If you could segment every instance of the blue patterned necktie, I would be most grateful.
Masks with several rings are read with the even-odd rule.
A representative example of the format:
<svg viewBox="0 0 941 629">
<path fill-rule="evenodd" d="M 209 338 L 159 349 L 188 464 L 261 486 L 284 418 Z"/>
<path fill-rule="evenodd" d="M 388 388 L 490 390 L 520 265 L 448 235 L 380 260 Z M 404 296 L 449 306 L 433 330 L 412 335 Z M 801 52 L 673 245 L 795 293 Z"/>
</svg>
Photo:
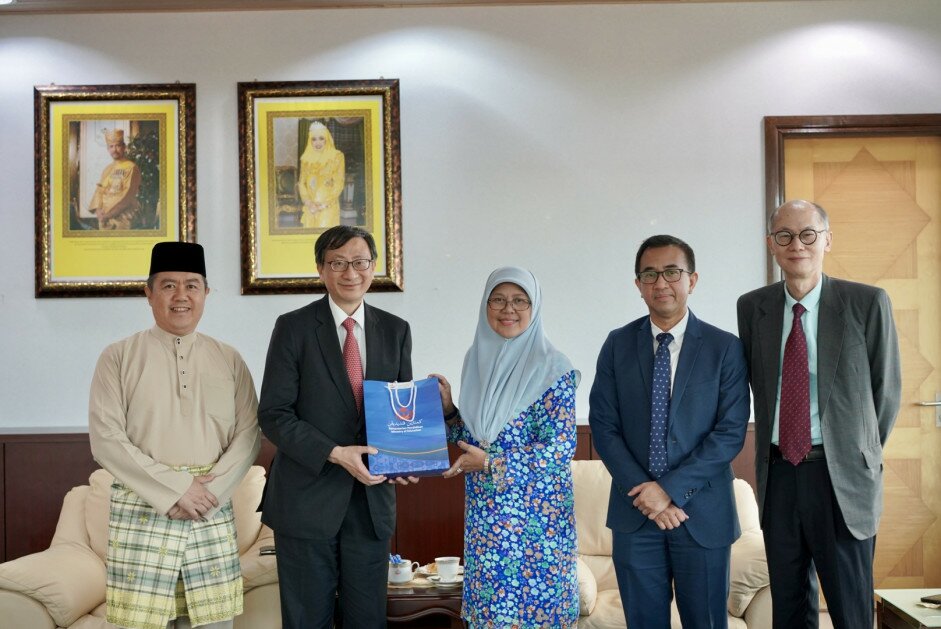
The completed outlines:
<svg viewBox="0 0 941 629">
<path fill-rule="evenodd" d="M 668 469 L 666 445 L 668 415 L 669 415 L 671 387 L 671 361 L 669 347 L 674 337 L 668 333 L 661 333 L 656 336 L 658 345 L 654 358 L 653 380 L 651 402 L 651 416 L 649 450 L 649 471 L 655 479 L 660 478 Z"/>
</svg>

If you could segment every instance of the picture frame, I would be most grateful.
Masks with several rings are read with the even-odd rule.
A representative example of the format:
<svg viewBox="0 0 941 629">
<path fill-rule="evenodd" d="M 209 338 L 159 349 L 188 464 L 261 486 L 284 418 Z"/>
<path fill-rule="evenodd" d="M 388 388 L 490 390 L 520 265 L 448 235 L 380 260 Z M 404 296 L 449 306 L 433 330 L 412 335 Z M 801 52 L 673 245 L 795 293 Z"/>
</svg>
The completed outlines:
<svg viewBox="0 0 941 629">
<path fill-rule="evenodd" d="M 238 82 L 238 106 L 240 182 L 242 294 L 313 293 L 326 291 L 314 262 L 314 245 L 319 234 L 335 224 L 361 226 L 373 235 L 378 249 L 372 291 L 400 291 L 404 290 L 401 212 L 401 181 L 399 83 L 397 79 L 340 81 Z"/>
<path fill-rule="evenodd" d="M 34 86 L 35 162 L 35 297 L 109 297 L 142 295 L 148 275 L 151 247 L 161 241 L 196 242 L 195 116 L 196 84 L 165 84 Z"/>
</svg>

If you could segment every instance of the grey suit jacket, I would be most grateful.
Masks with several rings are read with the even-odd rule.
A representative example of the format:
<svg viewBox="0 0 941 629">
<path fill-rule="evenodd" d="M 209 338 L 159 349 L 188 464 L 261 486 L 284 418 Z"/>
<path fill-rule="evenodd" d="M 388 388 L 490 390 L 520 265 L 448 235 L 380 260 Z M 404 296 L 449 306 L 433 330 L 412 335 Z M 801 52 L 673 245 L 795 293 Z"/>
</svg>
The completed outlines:
<svg viewBox="0 0 941 629">
<path fill-rule="evenodd" d="M 880 288 L 833 278 L 823 275 L 817 335 L 819 416 L 828 469 L 836 498 L 849 531 L 858 539 L 865 539 L 876 534 L 882 509 L 882 451 L 896 418 L 900 403 L 901 381 L 899 347 L 888 294 Z M 744 343 L 754 401 L 758 502 L 762 515 L 766 491 L 772 427 L 774 418 L 781 357 L 781 344 L 785 295 L 783 281 L 748 293 L 740 297 L 737 303 L 739 335 Z"/>
<path fill-rule="evenodd" d="M 258 421 L 266 437 L 277 446 L 263 500 L 263 522 L 280 534 L 307 539 L 325 539 L 336 535 L 345 516 L 356 480 L 340 466 L 326 460 L 334 446 L 366 445 L 364 417 L 357 409 L 342 355 L 334 320 L 326 297 L 279 317 L 270 340 L 258 410 Z M 407 381 L 412 379 L 410 329 L 407 322 L 391 314 L 365 304 L 366 365 L 365 380 Z M 366 488 L 366 496 L 375 531 L 379 538 L 390 538 L 395 526 L 395 487 L 384 483 Z"/>
</svg>

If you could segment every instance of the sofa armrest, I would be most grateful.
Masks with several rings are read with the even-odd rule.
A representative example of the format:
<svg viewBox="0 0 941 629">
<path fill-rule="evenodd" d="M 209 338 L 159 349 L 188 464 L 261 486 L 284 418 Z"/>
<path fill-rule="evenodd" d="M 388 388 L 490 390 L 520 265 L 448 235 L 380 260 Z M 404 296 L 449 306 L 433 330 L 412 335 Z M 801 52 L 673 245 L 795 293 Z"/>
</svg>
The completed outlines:
<svg viewBox="0 0 941 629">
<path fill-rule="evenodd" d="M 579 614 L 582 616 L 589 616 L 596 606 L 598 589 L 596 578 L 587 564 L 578 556 L 576 565 L 579 590 Z"/>
<path fill-rule="evenodd" d="M 763 538 L 760 530 L 750 530 L 742 533 L 741 537 L 731 546 L 731 554 L 728 611 L 732 616 L 741 618 L 755 595 L 763 588 L 767 587 L 770 582 Z"/>
<path fill-rule="evenodd" d="M 102 603 L 105 599 L 106 581 L 105 565 L 91 549 L 77 544 L 62 543 L 43 551 L 0 564 L 0 589 L 22 594 L 40 603 L 47 611 L 57 626 L 67 627 Z M 13 626 L 32 627 L 31 623 Z"/>
<path fill-rule="evenodd" d="M 758 590 L 745 610 L 743 617 L 748 627 L 772 627 L 772 605 L 770 587 L 769 585 Z"/>
<path fill-rule="evenodd" d="M 260 555 L 260 549 L 264 546 L 274 546 L 274 532 L 268 527 L 263 525 L 255 542 L 239 557 L 243 581 L 243 587 L 246 592 L 256 587 L 278 582 L 276 557 L 272 555 Z"/>
<path fill-rule="evenodd" d="M 37 629 L 56 629 L 56 624 L 43 605 L 36 600 L 22 593 L 6 590 L 0 590 L 0 605 L 4 626 Z"/>
</svg>

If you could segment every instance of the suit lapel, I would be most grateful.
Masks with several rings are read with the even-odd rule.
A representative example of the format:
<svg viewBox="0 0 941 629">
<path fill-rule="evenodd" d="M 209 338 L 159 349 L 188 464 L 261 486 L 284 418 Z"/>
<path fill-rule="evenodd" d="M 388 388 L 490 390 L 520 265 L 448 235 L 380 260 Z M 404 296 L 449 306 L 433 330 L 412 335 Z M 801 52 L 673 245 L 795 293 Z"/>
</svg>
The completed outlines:
<svg viewBox="0 0 941 629">
<path fill-rule="evenodd" d="M 373 309 L 367 304 L 365 304 L 364 316 L 366 345 L 366 370 L 364 376 L 365 379 L 376 380 L 381 380 L 377 373 L 384 362 L 381 352 L 386 346 L 382 327 L 379 325 L 378 320 Z"/>
<path fill-rule="evenodd" d="M 352 390 L 343 360 L 336 325 L 328 301 L 328 297 L 324 297 L 318 304 L 316 313 L 319 324 L 316 333 L 322 356 L 339 395 L 351 410 L 355 410 L 356 405 Z"/>
<path fill-rule="evenodd" d="M 687 384 L 689 380 L 702 345 L 701 326 L 697 319 L 690 310 L 676 371 L 675 380 L 672 386 L 668 430 L 672 425 L 676 410 L 680 405 Z"/>
<path fill-rule="evenodd" d="M 767 416 L 773 420 L 775 412 L 777 387 L 780 374 L 781 358 L 781 342 L 783 326 L 784 296 L 784 290 L 783 283 L 778 283 L 765 300 L 758 306 L 760 312 L 757 327 L 760 356 L 752 363 L 762 365 L 761 374 L 764 381 L 764 389 L 767 393 Z"/>
<path fill-rule="evenodd" d="M 822 421 L 825 413 L 834 382 L 842 348 L 845 323 L 843 316 L 843 304 L 840 296 L 827 276 L 823 276 L 818 319 L 818 328 L 816 333 L 817 349 L 818 414 Z"/>
<path fill-rule="evenodd" d="M 650 406 L 651 394 L 652 390 L 653 352 L 653 339 L 649 317 L 647 317 L 638 328 L 636 335 L 636 355 L 640 372 L 643 380 L 643 388 L 645 393 L 648 409 Z"/>
</svg>

